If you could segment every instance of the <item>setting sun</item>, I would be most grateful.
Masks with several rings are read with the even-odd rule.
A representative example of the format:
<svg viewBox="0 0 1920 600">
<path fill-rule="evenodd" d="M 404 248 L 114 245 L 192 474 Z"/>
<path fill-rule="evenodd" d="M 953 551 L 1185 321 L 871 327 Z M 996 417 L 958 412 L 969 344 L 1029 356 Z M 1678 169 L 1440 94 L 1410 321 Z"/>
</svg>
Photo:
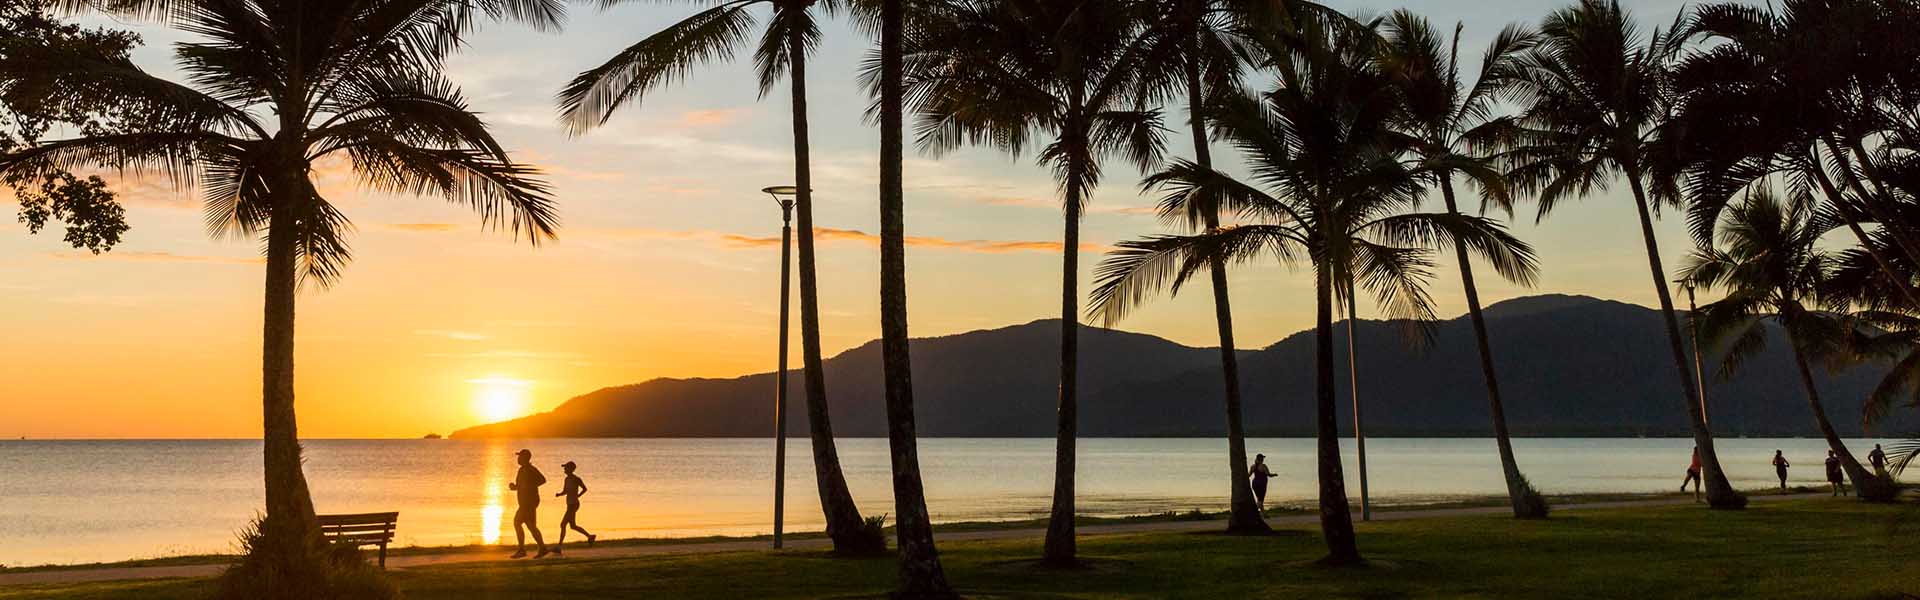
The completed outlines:
<svg viewBox="0 0 1920 600">
<path fill-rule="evenodd" d="M 498 376 L 496 375 L 467 381 L 476 386 L 472 409 L 475 416 L 487 422 L 503 421 L 524 415 L 528 408 L 528 388 L 532 387 L 529 381 Z"/>
</svg>

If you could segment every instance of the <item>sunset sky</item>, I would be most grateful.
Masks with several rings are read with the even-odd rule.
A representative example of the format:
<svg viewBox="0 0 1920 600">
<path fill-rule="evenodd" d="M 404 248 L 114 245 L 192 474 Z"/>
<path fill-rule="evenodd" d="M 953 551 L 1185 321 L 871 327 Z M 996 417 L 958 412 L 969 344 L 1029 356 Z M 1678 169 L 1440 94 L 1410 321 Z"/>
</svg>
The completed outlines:
<svg viewBox="0 0 1920 600">
<path fill-rule="evenodd" d="M 773 369 L 777 312 L 779 212 L 759 188 L 792 182 L 789 110 L 784 87 L 760 100 L 747 60 L 703 69 L 582 138 L 571 138 L 556 123 L 552 95 L 571 76 L 697 8 L 686 4 L 634 4 L 604 12 L 576 3 L 563 34 L 545 34 L 510 25 L 489 25 L 450 65 L 471 102 L 515 155 L 546 170 L 565 219 L 559 241 L 536 248 L 482 228 L 473 213 L 435 198 L 388 197 L 363 192 L 339 165 L 321 165 L 320 188 L 353 219 L 355 260 L 332 289 L 306 291 L 300 296 L 297 374 L 301 435 L 309 437 L 415 437 L 551 407 L 593 389 L 665 376 L 727 377 Z M 255 242 L 208 239 L 196 198 L 158 181 L 114 180 L 134 228 L 116 250 L 97 257 L 64 246 L 57 230 L 33 237 L 15 224 L 0 239 L 0 437 L 253 437 L 259 433 L 261 263 Z M 942 335 L 1057 316 L 1060 220 L 1054 185 L 1032 158 L 971 149 L 938 159 L 910 154 L 907 166 L 910 310 L 914 336 Z M 810 66 L 816 215 L 820 228 L 822 329 L 828 356 L 877 337 L 877 132 L 860 121 L 868 100 L 855 83 L 855 68 L 871 41 L 845 23 L 833 22 Z M 1576 293 L 1647 304 L 1655 302 L 1631 206 L 1624 187 L 1563 207 L 1541 226 L 1525 206 L 1513 230 L 1538 248 L 1545 275 L 1533 292 L 1483 277 L 1480 288 L 1490 302 L 1530 293 Z M 1245 347 L 1262 347 L 1311 324 L 1310 279 L 1274 265 L 1251 265 L 1232 274 L 1239 337 Z M 1162 230 L 1137 188 L 1138 174 L 1116 160 L 1092 203 L 1082 238 L 1095 247 Z M 1119 326 L 1193 345 L 1215 344 L 1209 295 L 1197 287 L 1177 300 L 1157 302 Z M 1472 53 L 1509 20 L 1536 21 L 1559 2 L 1404 2 L 1443 25 L 1464 21 Z M 87 22 L 134 29 L 146 37 L 137 62 L 169 77 L 175 31 L 90 18 Z M 1447 318 L 1466 310 L 1448 259 L 1431 289 Z M 1645 27 L 1670 23 L 1680 2 L 1627 1 Z M 1688 248 L 1679 218 L 1659 224 L 1669 269 Z M 1190 156 L 1181 110 L 1166 118 L 1171 155 Z M 1397 4 L 1337 2 L 1340 7 L 1387 11 Z M 1083 294 L 1099 255 L 1083 254 Z"/>
</svg>

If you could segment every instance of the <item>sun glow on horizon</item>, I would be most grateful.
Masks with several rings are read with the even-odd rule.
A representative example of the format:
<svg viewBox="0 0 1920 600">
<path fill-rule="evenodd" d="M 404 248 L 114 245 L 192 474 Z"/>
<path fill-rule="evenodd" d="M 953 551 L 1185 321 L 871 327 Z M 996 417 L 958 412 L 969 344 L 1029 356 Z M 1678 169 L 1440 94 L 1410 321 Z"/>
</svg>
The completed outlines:
<svg viewBox="0 0 1920 600">
<path fill-rule="evenodd" d="M 530 381 L 505 377 L 497 375 L 491 375 L 487 377 L 467 380 L 477 388 L 470 408 L 475 416 L 487 423 L 503 421 L 525 415 L 529 408 L 528 390 L 533 385 Z"/>
</svg>

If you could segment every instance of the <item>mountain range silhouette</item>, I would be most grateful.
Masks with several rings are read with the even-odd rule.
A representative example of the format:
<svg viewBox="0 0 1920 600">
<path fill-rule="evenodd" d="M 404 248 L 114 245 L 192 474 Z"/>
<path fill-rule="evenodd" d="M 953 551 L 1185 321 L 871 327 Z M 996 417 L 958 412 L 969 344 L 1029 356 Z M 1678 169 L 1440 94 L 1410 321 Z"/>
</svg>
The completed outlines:
<svg viewBox="0 0 1920 600">
<path fill-rule="evenodd" d="M 1538 295 L 1499 302 L 1486 310 L 1511 429 L 1516 436 L 1685 436 L 1687 430 L 1677 376 L 1667 357 L 1657 311 L 1646 307 L 1582 296 Z M 1057 386 L 1057 320 L 1041 321 L 912 341 L 913 373 L 920 435 L 935 437 L 1052 437 Z M 1081 331 L 1081 435 L 1088 437 L 1220 436 L 1225 429 L 1217 349 L 1184 346 L 1155 336 L 1085 326 Z M 571 399 L 549 412 L 455 431 L 450 437 L 766 437 L 772 433 L 773 372 L 724 379 L 660 379 L 597 390 Z M 1490 436 L 1487 404 L 1469 323 L 1464 316 L 1437 323 L 1429 345 L 1412 344 L 1404 323 L 1363 319 L 1357 323 L 1366 432 L 1381 436 Z M 1818 436 L 1783 337 L 1775 330 L 1766 349 L 1726 381 L 1718 378 L 1718 355 L 1706 356 L 1710 421 L 1718 436 Z M 1249 436 L 1311 436 L 1312 330 L 1295 333 L 1263 349 L 1241 351 Z M 843 352 L 825 362 L 835 434 L 844 437 L 878 437 L 886 435 L 878 340 Z M 1867 364 L 1840 373 L 1816 373 L 1831 418 L 1844 435 L 1862 435 L 1861 404 L 1885 368 Z M 1348 431 L 1345 327 L 1335 323 L 1341 431 Z M 804 395 L 797 369 L 791 379 L 789 434 L 805 439 Z M 1876 434 L 1904 434 L 1920 426 L 1914 410 L 1902 410 L 1873 428 Z"/>
</svg>

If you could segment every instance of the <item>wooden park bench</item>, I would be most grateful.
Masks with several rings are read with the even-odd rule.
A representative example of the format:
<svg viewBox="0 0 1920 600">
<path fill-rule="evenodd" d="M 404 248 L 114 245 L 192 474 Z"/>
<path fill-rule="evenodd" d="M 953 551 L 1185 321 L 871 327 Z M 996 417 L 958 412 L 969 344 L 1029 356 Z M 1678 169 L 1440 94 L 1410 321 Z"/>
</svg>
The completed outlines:
<svg viewBox="0 0 1920 600">
<path fill-rule="evenodd" d="M 387 547 L 394 537 L 397 523 L 398 512 L 378 513 L 319 515 L 318 519 L 322 534 L 330 543 L 341 545 L 349 545 L 354 547 L 379 546 L 379 565 L 384 570 Z"/>
</svg>

